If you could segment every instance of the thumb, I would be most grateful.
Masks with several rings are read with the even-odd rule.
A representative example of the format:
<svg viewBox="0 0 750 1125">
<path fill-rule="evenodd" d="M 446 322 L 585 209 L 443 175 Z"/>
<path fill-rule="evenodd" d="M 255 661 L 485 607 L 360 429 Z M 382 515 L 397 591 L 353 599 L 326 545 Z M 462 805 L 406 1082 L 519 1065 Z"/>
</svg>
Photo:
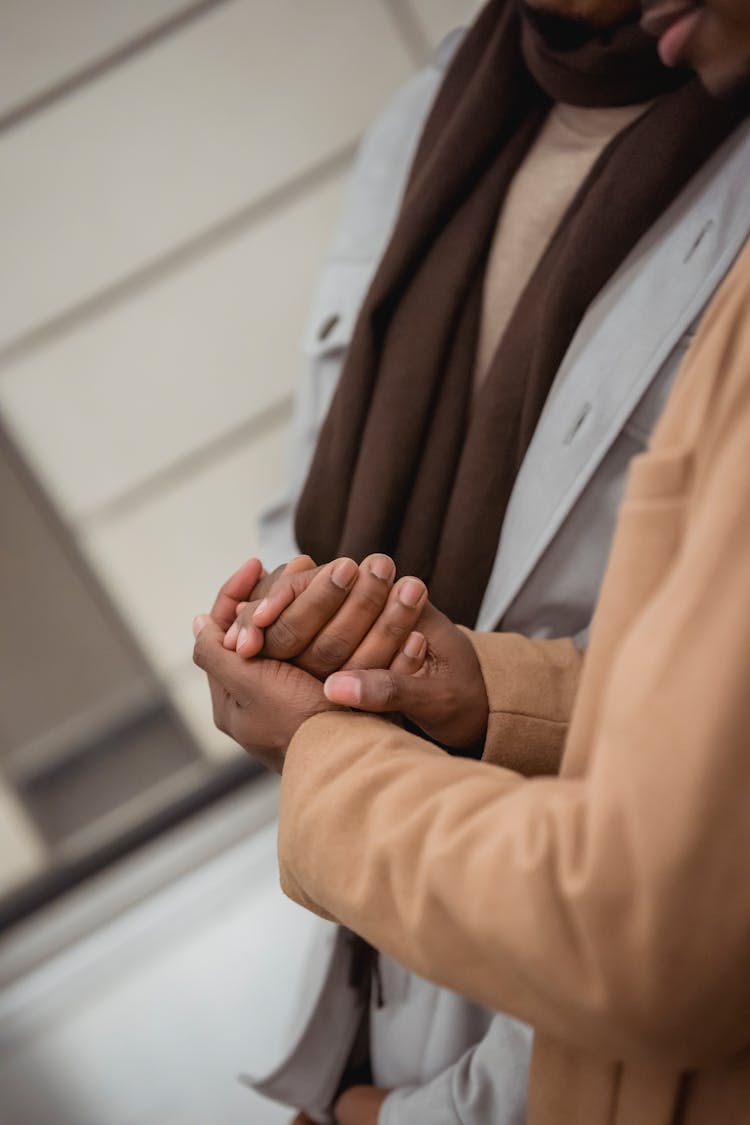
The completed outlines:
<svg viewBox="0 0 750 1125">
<path fill-rule="evenodd" d="M 192 628 L 194 639 L 197 639 L 200 634 L 205 628 L 213 623 L 212 617 L 206 614 L 199 614 L 193 619 Z"/>
<path fill-rule="evenodd" d="M 397 673 L 390 670 L 375 669 L 337 672 L 329 676 L 324 684 L 324 692 L 327 699 L 333 703 L 373 712 L 409 712 L 421 697 L 423 684 L 412 676 Z"/>
</svg>

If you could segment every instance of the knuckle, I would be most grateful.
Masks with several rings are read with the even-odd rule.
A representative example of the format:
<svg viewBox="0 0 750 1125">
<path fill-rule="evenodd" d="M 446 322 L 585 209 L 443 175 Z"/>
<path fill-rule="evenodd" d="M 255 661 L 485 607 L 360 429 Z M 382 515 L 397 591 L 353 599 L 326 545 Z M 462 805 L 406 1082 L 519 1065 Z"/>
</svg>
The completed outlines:
<svg viewBox="0 0 750 1125">
<path fill-rule="evenodd" d="M 310 647 L 310 656 L 315 663 L 327 667 L 336 668 L 343 664 L 349 656 L 353 647 L 343 634 L 327 632 L 320 635 Z"/>
<path fill-rule="evenodd" d="M 265 651 L 283 659 L 298 655 L 304 645 L 298 629 L 293 623 L 287 620 L 282 616 L 265 630 Z"/>
<path fill-rule="evenodd" d="M 388 640 L 400 643 L 408 633 L 409 629 L 409 624 L 390 617 L 385 617 L 382 622 L 381 627 L 382 635 Z"/>
<path fill-rule="evenodd" d="M 397 703 L 398 697 L 397 687 L 394 677 L 391 672 L 387 672 L 383 675 L 382 684 L 382 699 L 384 707 L 392 707 Z"/>
<path fill-rule="evenodd" d="M 370 582 L 366 581 L 357 584 L 354 594 L 358 608 L 364 609 L 373 617 L 381 612 L 386 599 L 387 590 L 379 579 Z M 378 586 L 374 585 L 374 581 L 378 581 Z"/>
</svg>

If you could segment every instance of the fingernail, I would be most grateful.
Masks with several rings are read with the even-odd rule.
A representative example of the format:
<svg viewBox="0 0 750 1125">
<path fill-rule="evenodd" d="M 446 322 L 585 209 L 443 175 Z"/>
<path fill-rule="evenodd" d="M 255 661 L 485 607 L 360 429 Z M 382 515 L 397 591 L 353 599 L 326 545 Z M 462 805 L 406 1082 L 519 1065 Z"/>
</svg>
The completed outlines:
<svg viewBox="0 0 750 1125">
<path fill-rule="evenodd" d="M 377 555 L 369 562 L 369 569 L 374 576 L 383 581 L 388 581 L 392 576 L 394 572 L 394 565 L 392 561 L 389 557 L 382 555 Z"/>
<path fill-rule="evenodd" d="M 403 651 L 406 656 L 413 659 L 418 658 L 421 653 L 424 643 L 424 638 L 419 632 L 412 632 L 407 639 L 404 645 Z"/>
<path fill-rule="evenodd" d="M 350 559 L 343 559 L 334 566 L 331 575 L 331 579 L 334 585 L 344 590 L 348 590 L 354 581 L 358 573 L 358 568 L 356 563 Z"/>
<path fill-rule="evenodd" d="M 256 608 L 253 615 L 254 617 L 262 614 L 265 610 L 268 604 L 268 598 L 263 598 Z"/>
<path fill-rule="evenodd" d="M 198 615 L 193 619 L 192 626 L 193 637 L 196 639 L 207 623 L 208 619 L 205 615 Z"/>
<path fill-rule="evenodd" d="M 324 693 L 329 700 L 344 705 L 356 706 L 361 702 L 362 694 L 362 686 L 358 678 L 344 673 L 338 673 L 329 677 L 324 683 Z"/>
<path fill-rule="evenodd" d="M 419 603 L 424 593 L 424 586 L 419 580 L 413 579 L 407 579 L 402 585 L 399 590 L 398 598 L 401 603 L 408 608 L 415 608 Z"/>
<path fill-rule="evenodd" d="M 248 629 L 243 627 L 240 631 L 238 635 L 237 646 L 238 649 L 244 645 L 248 639 Z"/>
</svg>

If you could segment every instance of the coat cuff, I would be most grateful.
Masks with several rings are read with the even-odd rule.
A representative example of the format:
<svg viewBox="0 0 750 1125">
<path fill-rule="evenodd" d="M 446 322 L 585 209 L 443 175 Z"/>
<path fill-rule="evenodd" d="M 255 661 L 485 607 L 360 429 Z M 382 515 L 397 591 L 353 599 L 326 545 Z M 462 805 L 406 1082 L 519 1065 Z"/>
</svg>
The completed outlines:
<svg viewBox="0 0 750 1125">
<path fill-rule="evenodd" d="M 464 630 L 474 649 L 484 678 L 489 705 L 489 715 L 483 759 L 527 776 L 558 773 L 583 663 L 583 655 L 571 638 L 540 640 L 509 633 L 486 633 Z"/>
</svg>

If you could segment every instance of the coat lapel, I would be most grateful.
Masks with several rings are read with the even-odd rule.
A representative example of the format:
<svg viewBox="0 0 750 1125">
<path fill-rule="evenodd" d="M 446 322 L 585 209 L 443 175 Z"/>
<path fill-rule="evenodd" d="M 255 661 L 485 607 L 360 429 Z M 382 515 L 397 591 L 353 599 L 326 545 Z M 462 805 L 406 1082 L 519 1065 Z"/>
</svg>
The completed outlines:
<svg viewBox="0 0 750 1125">
<path fill-rule="evenodd" d="M 496 559 L 476 625 L 479 630 L 492 630 L 504 615 L 638 404 L 727 273 L 750 232 L 750 211 L 745 197 L 750 176 L 750 124 L 745 124 L 728 140 L 642 240 L 587 313 L 562 364 L 522 466 L 506 514 Z"/>
</svg>

